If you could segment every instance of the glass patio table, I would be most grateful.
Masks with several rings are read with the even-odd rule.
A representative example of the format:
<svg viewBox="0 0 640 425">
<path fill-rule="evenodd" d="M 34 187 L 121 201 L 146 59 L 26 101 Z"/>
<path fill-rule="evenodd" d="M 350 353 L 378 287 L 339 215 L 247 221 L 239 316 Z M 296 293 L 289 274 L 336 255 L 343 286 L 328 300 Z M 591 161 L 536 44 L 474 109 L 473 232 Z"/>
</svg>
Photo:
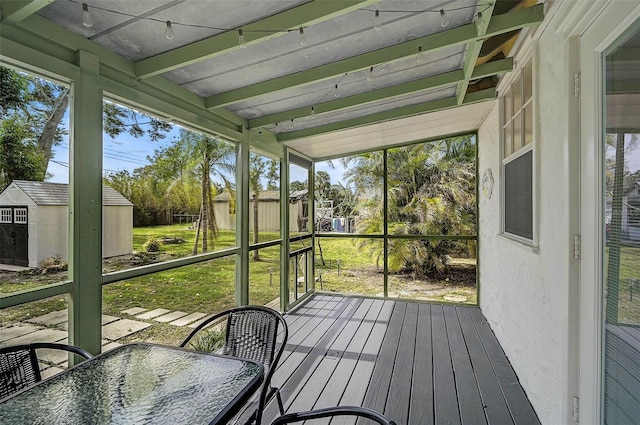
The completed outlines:
<svg viewBox="0 0 640 425">
<path fill-rule="evenodd" d="M 258 363 L 233 357 L 191 351 L 179 348 L 143 343 L 137 343 L 121 346 L 97 356 L 33 386 L 0 401 L 0 423 L 43 424 L 52 422 L 63 424 L 129 424 L 136 423 L 171 424 L 187 423 L 192 424 L 222 424 L 235 414 L 259 386 L 263 378 L 265 368 Z"/>
</svg>

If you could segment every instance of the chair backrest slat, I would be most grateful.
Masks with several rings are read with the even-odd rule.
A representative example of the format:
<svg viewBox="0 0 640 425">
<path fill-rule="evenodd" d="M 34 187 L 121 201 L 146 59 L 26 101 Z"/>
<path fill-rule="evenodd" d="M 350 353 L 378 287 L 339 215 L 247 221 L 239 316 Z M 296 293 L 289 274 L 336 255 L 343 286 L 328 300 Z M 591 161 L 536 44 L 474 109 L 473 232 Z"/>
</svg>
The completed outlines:
<svg viewBox="0 0 640 425">
<path fill-rule="evenodd" d="M 61 350 L 76 354 L 86 359 L 92 358 L 91 354 L 77 347 L 69 345 L 57 343 L 36 342 L 36 343 L 8 346 L 0 348 L 0 399 L 11 395 L 16 392 L 31 386 L 42 380 L 36 350 L 39 349 L 48 349 Z"/>
<path fill-rule="evenodd" d="M 202 330 L 219 323 L 226 318 L 226 328 L 224 346 L 218 351 L 222 354 L 252 360 L 263 364 L 265 369 L 265 376 L 258 397 L 258 406 L 252 418 L 256 425 L 261 425 L 262 414 L 267 398 L 276 395 L 280 411 L 284 412 L 278 388 L 271 387 L 271 380 L 277 364 L 286 346 L 288 335 L 288 328 L 285 320 L 280 313 L 270 308 L 262 306 L 242 306 L 220 312 L 209 317 L 198 325 L 179 346 L 186 347 L 195 336 Z M 277 334 L 281 331 L 280 338 Z M 196 344 L 191 344 L 195 348 Z"/>
<path fill-rule="evenodd" d="M 31 386 L 41 380 L 41 376 L 36 355 L 34 349 L 22 348 L 14 351 L 10 351 L 0 354 L 0 398 L 3 398 L 27 387 Z"/>
<path fill-rule="evenodd" d="M 267 312 L 258 310 L 239 310 L 231 313 L 228 318 L 227 326 L 226 341 L 222 351 L 225 354 L 261 362 L 267 370 L 271 365 L 275 349 L 278 321 L 277 316 Z"/>
</svg>

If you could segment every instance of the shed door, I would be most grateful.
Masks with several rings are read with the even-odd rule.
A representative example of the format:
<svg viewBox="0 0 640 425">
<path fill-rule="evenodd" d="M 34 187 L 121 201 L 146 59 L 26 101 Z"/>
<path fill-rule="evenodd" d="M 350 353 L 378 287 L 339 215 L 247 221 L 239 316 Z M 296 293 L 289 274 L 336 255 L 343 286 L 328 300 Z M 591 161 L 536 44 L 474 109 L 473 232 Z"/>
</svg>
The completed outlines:
<svg viewBox="0 0 640 425">
<path fill-rule="evenodd" d="M 23 266 L 28 266 L 28 209 L 25 207 L 0 207 L 0 263 Z"/>
</svg>

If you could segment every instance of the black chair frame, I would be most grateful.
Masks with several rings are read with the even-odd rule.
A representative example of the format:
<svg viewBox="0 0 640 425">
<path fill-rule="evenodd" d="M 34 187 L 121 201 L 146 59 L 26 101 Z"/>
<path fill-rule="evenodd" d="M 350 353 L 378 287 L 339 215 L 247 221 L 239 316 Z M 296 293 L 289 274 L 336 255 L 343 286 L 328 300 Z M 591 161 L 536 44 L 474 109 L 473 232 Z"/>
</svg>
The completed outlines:
<svg viewBox="0 0 640 425">
<path fill-rule="evenodd" d="M 267 307 L 251 305 L 232 308 L 210 316 L 196 327 L 179 346 L 184 348 L 201 330 L 220 322 L 226 317 L 225 345 L 220 351 L 224 354 L 256 361 L 263 363 L 265 370 L 265 376 L 261 388 L 256 411 L 252 413 L 247 423 L 255 421 L 256 425 L 261 425 L 262 417 L 266 403 L 275 395 L 281 415 L 284 414 L 284 408 L 279 389 L 271 386 L 271 379 L 284 350 L 288 337 L 288 327 L 282 315 L 275 310 Z M 273 347 L 266 352 L 256 353 L 240 348 L 232 341 L 234 332 L 234 322 L 236 318 L 253 314 L 267 315 L 275 321 L 273 331 L 266 344 Z M 281 328 L 281 335 L 282 341 L 276 350 L 279 327 Z"/>
<path fill-rule="evenodd" d="M 36 350 L 41 349 L 50 349 L 68 351 L 86 359 L 94 357 L 89 353 L 81 348 L 70 345 L 57 343 L 36 342 L 35 343 L 7 346 L 0 348 L 0 399 L 7 397 L 18 391 L 29 387 L 42 380 Z"/>
<path fill-rule="evenodd" d="M 290 413 L 281 416 L 275 419 L 270 425 L 281 425 L 315 419 L 339 416 L 356 416 L 370 419 L 382 425 L 396 425 L 396 423 L 378 412 L 368 408 L 357 406 L 338 406 L 334 407 L 324 408 L 309 411 Z"/>
</svg>

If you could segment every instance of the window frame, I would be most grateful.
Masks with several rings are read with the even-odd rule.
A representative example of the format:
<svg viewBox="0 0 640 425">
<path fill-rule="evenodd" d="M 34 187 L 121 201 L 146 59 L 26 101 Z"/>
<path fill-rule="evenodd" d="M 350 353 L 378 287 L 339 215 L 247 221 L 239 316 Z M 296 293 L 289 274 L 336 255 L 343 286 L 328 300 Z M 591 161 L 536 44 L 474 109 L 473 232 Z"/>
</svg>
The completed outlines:
<svg viewBox="0 0 640 425">
<path fill-rule="evenodd" d="M 14 223 L 17 224 L 28 224 L 28 209 L 24 207 L 17 207 L 15 208 L 14 209 Z"/>
<path fill-rule="evenodd" d="M 13 222 L 13 212 L 11 207 L 4 207 L 0 208 L 0 223 L 7 224 L 9 224 Z"/>
<path fill-rule="evenodd" d="M 538 133 L 538 126 L 536 122 L 537 114 L 537 101 L 536 60 L 535 56 L 529 51 L 516 61 L 513 72 L 503 81 L 498 100 L 499 111 L 500 177 L 500 235 L 507 238 L 537 250 L 538 246 L 538 168 L 539 162 L 537 145 Z M 506 208 L 506 192 L 505 188 L 506 166 L 529 152 L 532 154 L 531 181 L 532 185 L 531 220 L 532 237 L 530 238 L 506 230 L 507 213 Z M 509 110 L 511 114 L 508 121 L 505 116 L 505 97 L 510 96 L 513 100 L 512 87 L 520 87 L 520 104 L 517 108 L 512 104 Z M 526 125 L 524 118 L 528 108 L 531 108 L 531 141 L 526 144 Z M 526 74 L 525 69 L 529 65 L 531 79 L 529 88 L 530 98 L 525 100 L 526 86 L 523 81 Z M 520 142 L 514 141 L 513 124 L 515 119 L 519 120 L 520 136 Z M 509 153 L 505 148 L 505 130 L 508 127 L 512 133 L 510 138 L 512 146 Z"/>
</svg>

